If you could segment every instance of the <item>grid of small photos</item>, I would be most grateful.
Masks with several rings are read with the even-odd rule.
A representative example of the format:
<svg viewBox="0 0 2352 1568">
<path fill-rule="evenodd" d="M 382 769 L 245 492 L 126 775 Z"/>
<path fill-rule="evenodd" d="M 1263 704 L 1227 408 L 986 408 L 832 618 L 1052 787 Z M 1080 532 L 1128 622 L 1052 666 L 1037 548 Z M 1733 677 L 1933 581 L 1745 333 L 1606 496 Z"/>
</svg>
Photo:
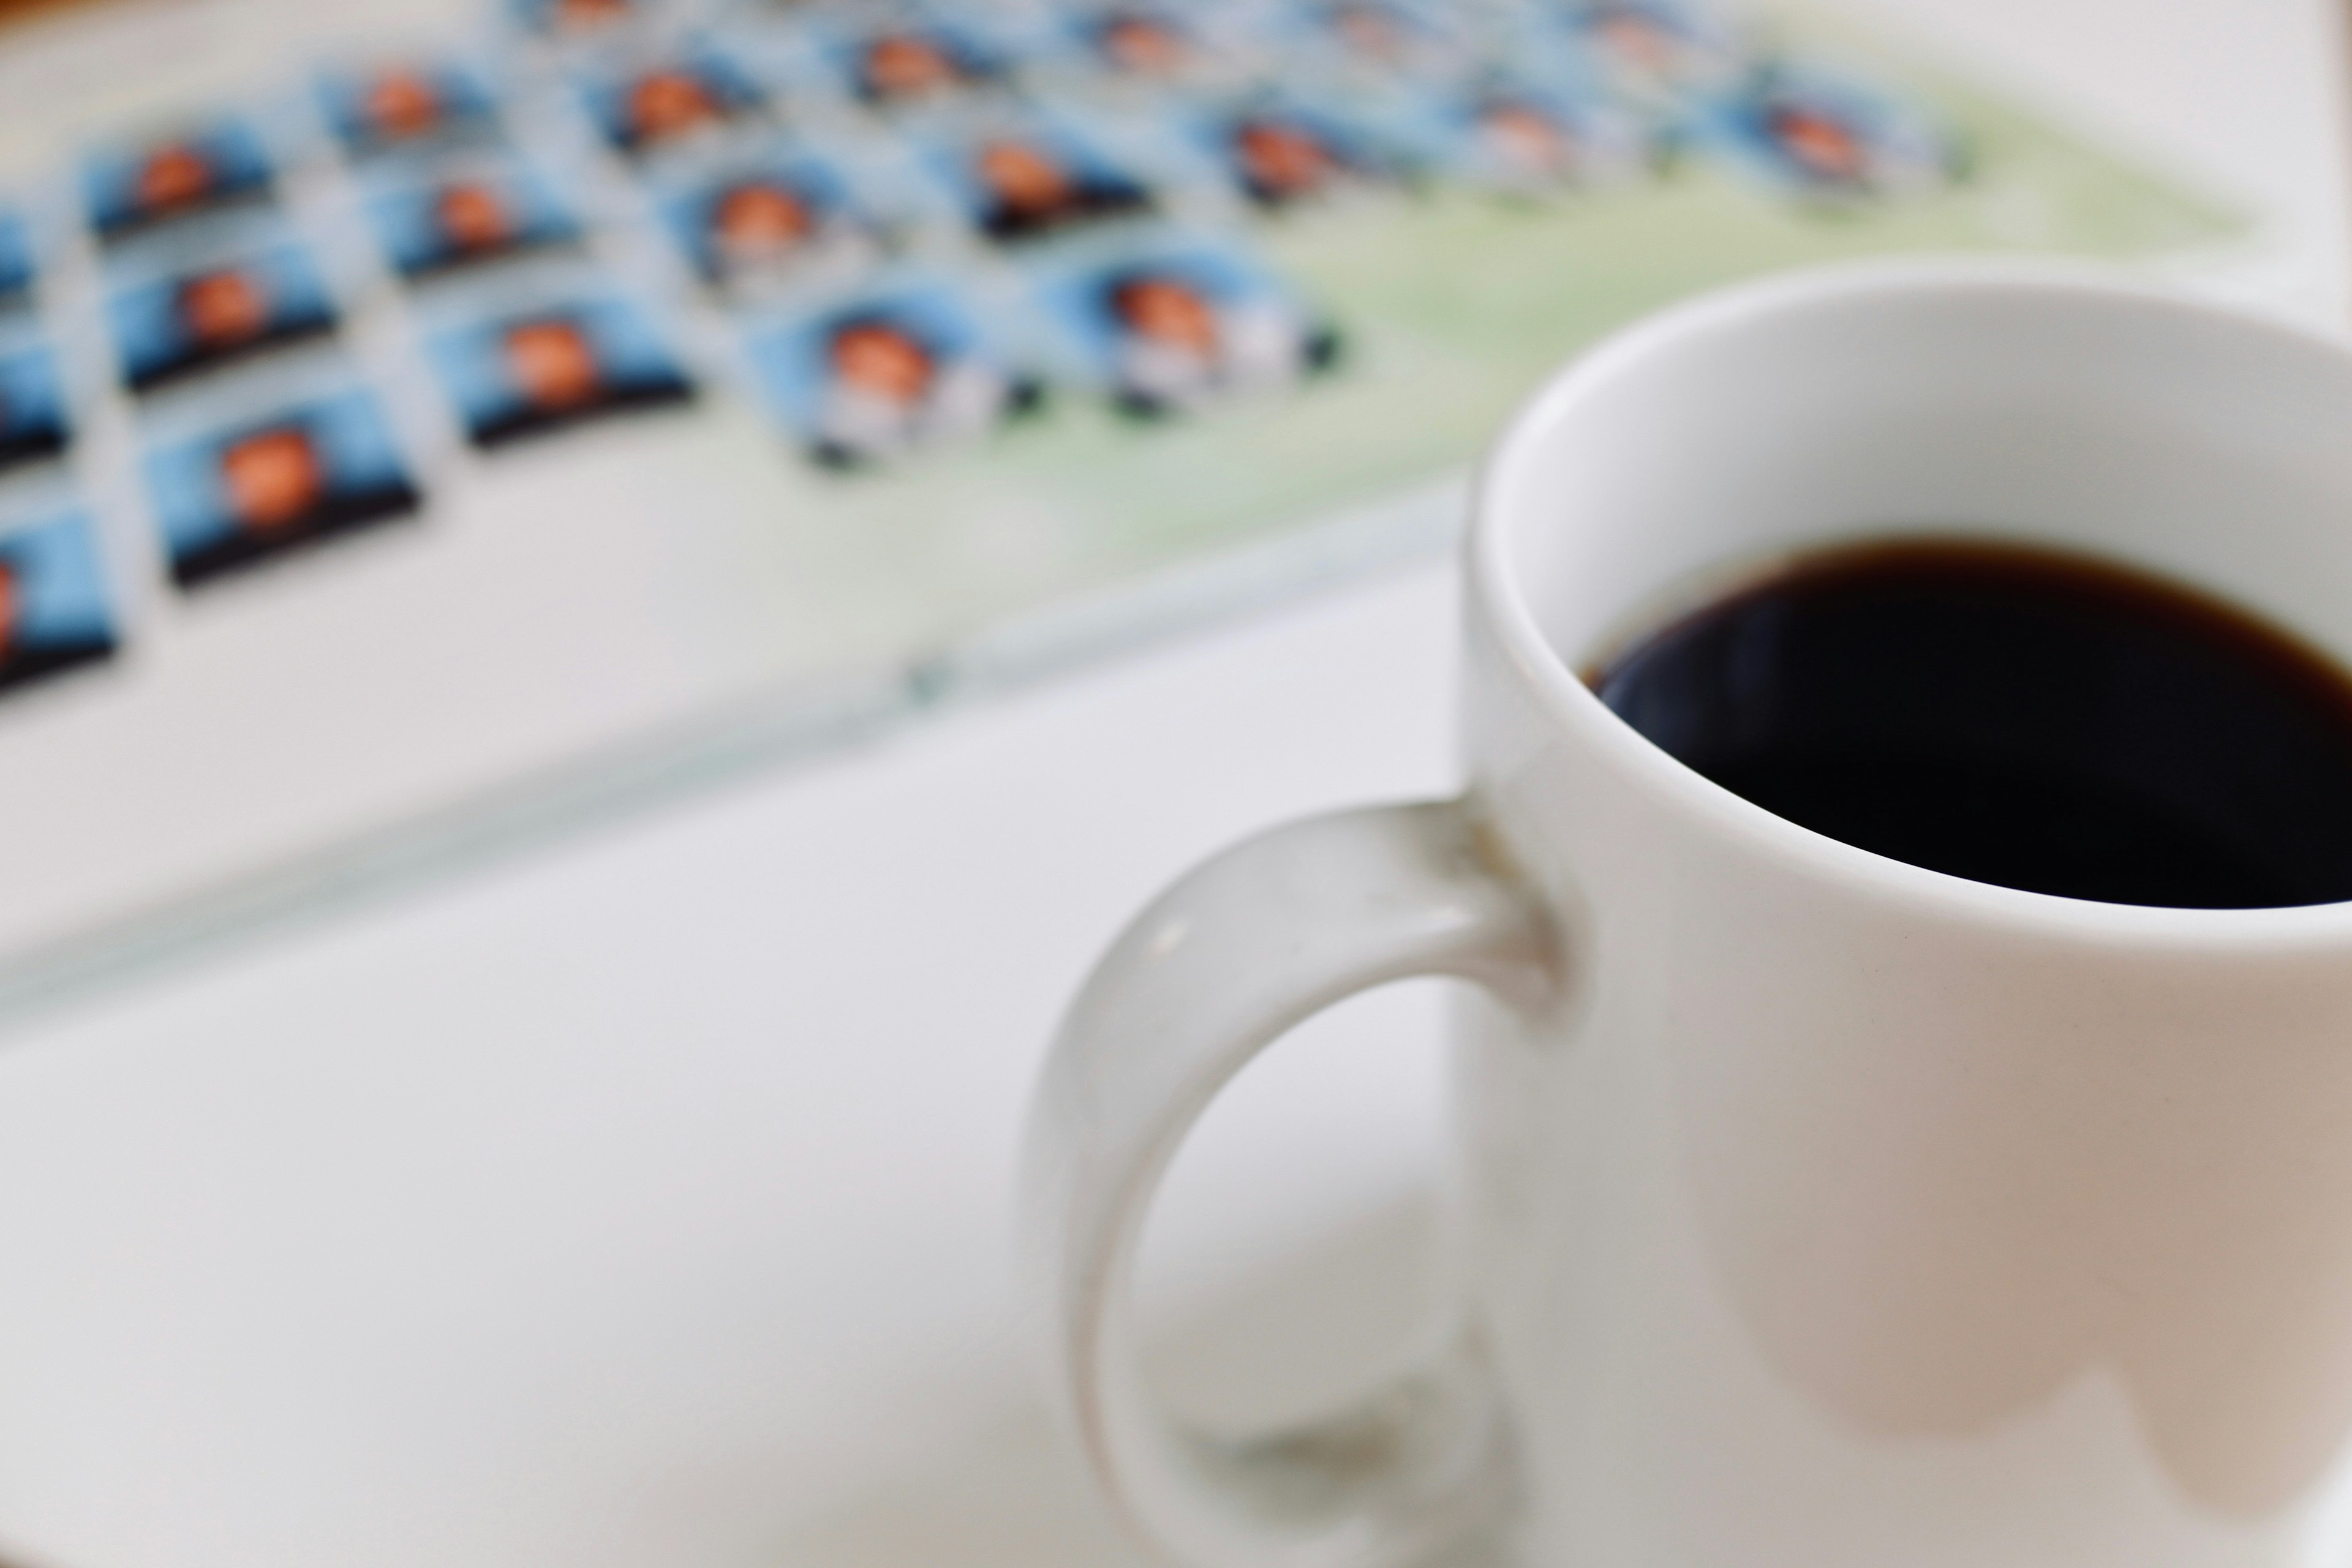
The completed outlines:
<svg viewBox="0 0 2352 1568">
<path fill-rule="evenodd" d="M 1350 331 L 1264 259 L 1259 237 L 1315 210 L 1465 186 L 1504 201 L 1557 201 L 1653 179 L 1681 159 L 1710 158 L 1794 203 L 1834 207 L 1896 198 L 1966 177 L 1965 150 L 1921 110 L 1866 83 L 1803 64 L 1727 17 L 1682 0 L 764 0 L 693 5 L 639 0 L 517 0 L 478 36 L 440 48 L 329 62 L 284 91 L 89 147 L 49 205 L 0 207 L 0 687 L 104 660 L 119 637 L 91 511 L 71 480 L 83 405 L 127 410 L 142 528 L 171 593 L 187 593 L 421 516 L 435 485 L 434 430 L 497 463 L 507 450 L 688 409 L 728 386 L 756 401 L 791 459 L 861 484 L 952 447 L 1008 441 L 1062 399 L 1094 400 L 1143 431 L 1272 395 L 1303 395 L 1348 367 Z M 409 419 L 383 367 L 407 363 L 440 421 Z M 75 296 L 44 284 L 62 258 L 95 281 Z"/>
</svg>

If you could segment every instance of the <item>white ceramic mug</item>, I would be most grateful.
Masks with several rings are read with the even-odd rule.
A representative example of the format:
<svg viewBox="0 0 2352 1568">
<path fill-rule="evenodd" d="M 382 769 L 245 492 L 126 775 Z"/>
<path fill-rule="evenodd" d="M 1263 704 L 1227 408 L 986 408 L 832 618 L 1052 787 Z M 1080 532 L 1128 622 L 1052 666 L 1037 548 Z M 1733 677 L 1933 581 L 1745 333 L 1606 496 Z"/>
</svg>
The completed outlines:
<svg viewBox="0 0 2352 1568">
<path fill-rule="evenodd" d="M 1031 1132 L 1028 1202 L 1068 1405 L 1107 1493 L 1140 1538 L 1201 1568 L 1344 1568 L 1406 1561 L 1488 1524 L 1534 1568 L 2268 1568 L 2291 1562 L 2352 1425 L 2352 905 L 2221 912 L 2099 905 L 1980 885 L 1889 860 L 1795 826 L 1690 772 L 1618 720 L 1575 676 L 1576 661 L 1695 592 L 1809 546 L 1915 532 L 2029 540 L 2098 553 L 2205 586 L 2352 662 L 2352 351 L 2336 339 L 2098 274 L 2041 266 L 1902 264 L 1798 276 L 1713 297 L 1636 326 L 1574 363 L 1520 415 L 1486 468 L 1468 547 L 1464 798 L 1353 812 L 1276 829 L 1205 864 L 1123 934 L 1077 999 L 1046 1070 Z M 1306 1016 L 1366 986 L 1423 973 L 1477 981 L 1453 1042 L 1468 1240 L 1460 1334 L 1440 1362 L 1322 1427 L 1234 1445 L 1181 1430 L 1149 1398 L 1126 1322 L 1131 1254 L 1154 1184 L 1193 1118 L 1248 1058 Z"/>
</svg>

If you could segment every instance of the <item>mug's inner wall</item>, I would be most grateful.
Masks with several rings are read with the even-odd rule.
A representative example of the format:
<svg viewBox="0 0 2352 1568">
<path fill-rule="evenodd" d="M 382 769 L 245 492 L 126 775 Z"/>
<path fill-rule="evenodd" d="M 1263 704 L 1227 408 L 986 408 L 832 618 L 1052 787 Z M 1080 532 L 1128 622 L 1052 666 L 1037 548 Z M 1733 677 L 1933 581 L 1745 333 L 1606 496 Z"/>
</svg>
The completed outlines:
<svg viewBox="0 0 2352 1568">
<path fill-rule="evenodd" d="M 1571 669 L 1788 553 L 1874 537 L 1971 536 L 2026 541 L 2105 556 L 2203 586 L 2352 664 L 2352 354 L 2315 336 L 2126 289 L 2043 279 L 1891 274 L 1735 296 L 1609 345 L 1536 405 L 1489 469 L 1486 500 L 1515 584 L 1558 658 Z"/>
</svg>

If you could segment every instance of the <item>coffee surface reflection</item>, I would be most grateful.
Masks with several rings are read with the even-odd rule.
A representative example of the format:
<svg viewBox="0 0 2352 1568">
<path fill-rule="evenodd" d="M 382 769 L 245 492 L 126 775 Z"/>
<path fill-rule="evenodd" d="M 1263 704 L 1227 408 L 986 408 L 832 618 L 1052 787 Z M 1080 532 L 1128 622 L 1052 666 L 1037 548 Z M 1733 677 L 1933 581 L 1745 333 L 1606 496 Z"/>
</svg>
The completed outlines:
<svg viewBox="0 0 2352 1568">
<path fill-rule="evenodd" d="M 1648 739 L 1708 778 L 1790 821 L 1878 854 L 1980 882 L 2105 903 L 2210 909 L 2298 906 L 2352 900 L 2352 675 L 2282 631 L 2219 599 L 2127 568 L 2048 550 L 1924 540 L 1849 547 L 1811 555 L 1633 641 L 1586 676 L 1606 703 Z"/>
</svg>

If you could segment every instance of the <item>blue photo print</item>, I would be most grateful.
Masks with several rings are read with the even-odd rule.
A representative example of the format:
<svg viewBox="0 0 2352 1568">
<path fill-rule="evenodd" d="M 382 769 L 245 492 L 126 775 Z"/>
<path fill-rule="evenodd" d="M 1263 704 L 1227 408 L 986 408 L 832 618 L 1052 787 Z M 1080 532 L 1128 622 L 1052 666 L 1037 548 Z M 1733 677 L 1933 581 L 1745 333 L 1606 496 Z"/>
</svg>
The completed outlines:
<svg viewBox="0 0 2352 1568">
<path fill-rule="evenodd" d="M 1786 64 L 1774 64 L 1755 71 L 1740 89 L 1712 102 L 1699 116 L 1703 134 L 1738 167 L 1796 196 L 1832 202 L 1916 194 L 1939 189 L 1966 173 L 1967 160 L 1961 144 L 1921 111 L 1892 97 L 1840 76 Z"/>
<path fill-rule="evenodd" d="M 1303 304 L 1255 258 L 1236 246 L 1203 237 L 1186 236 L 1066 273 L 1046 286 L 1046 307 L 1081 350 L 1092 378 L 1107 389 L 1117 408 L 1147 421 L 1199 413 L 1235 398 L 1293 386 L 1334 370 L 1342 357 L 1344 340 L 1336 326 Z"/>
<path fill-rule="evenodd" d="M 322 109 L 345 149 L 356 156 L 489 136 L 495 131 L 495 112 L 490 92 L 478 71 L 457 61 L 399 61 L 325 72 L 317 84 Z"/>
<path fill-rule="evenodd" d="M 509 10 L 519 28 L 540 37 L 563 42 L 585 40 L 611 35 L 635 22 L 647 19 L 656 8 L 652 0 L 509 0 Z"/>
<path fill-rule="evenodd" d="M 835 51 L 853 94 L 870 107 L 882 110 L 913 109 L 938 104 L 965 91 L 1003 84 L 1008 64 L 988 42 L 969 27 L 934 19 L 908 19 L 859 33 L 842 41 Z"/>
<path fill-rule="evenodd" d="M 1012 246 L 1053 237 L 1112 220 L 1141 216 L 1155 210 L 1155 197 L 1142 183 L 1128 174 L 1072 130 L 1040 119 L 1028 119 L 956 141 L 937 150 L 933 160 L 973 228 L 999 244 Z"/>
<path fill-rule="evenodd" d="M 14 690 L 61 673 L 101 662 L 116 652 L 118 639 L 97 541 L 88 518 L 76 510 L 0 534 L 0 691 Z"/>
<path fill-rule="evenodd" d="M 1043 405 L 1042 384 L 1007 363 L 983 333 L 978 314 L 960 293 L 943 285 L 912 284 L 884 289 L 754 333 L 747 348 L 760 387 L 814 463 L 842 471 L 887 467 L 923 453 L 969 444 Z"/>
<path fill-rule="evenodd" d="M 0 472 L 58 456 L 67 449 L 72 437 L 55 356 L 47 348 L 35 344 L 0 352 Z"/>
<path fill-rule="evenodd" d="M 257 132 L 247 120 L 234 115 L 220 117 L 176 134 L 93 152 L 83 161 L 82 187 L 89 221 L 102 238 L 112 241 L 201 212 L 268 199 L 272 188 L 272 163 Z"/>
<path fill-rule="evenodd" d="M 583 100 L 601 134 L 614 148 L 632 156 L 642 156 L 697 142 L 761 113 L 766 97 L 749 73 L 732 59 L 704 44 L 693 44 L 653 62 L 593 76 L 581 88 Z"/>
<path fill-rule="evenodd" d="M 1668 149 L 1651 120 L 1608 98 L 1554 89 L 1522 79 L 1491 79 L 1444 98 L 1439 110 L 1446 130 L 1451 170 L 1467 183 L 1497 192 L 1527 195 L 1625 184 L 1651 172 L 1664 162 Z"/>
<path fill-rule="evenodd" d="M 1328 58 L 1360 72 L 1425 78 L 1463 68 L 1469 58 L 1463 41 L 1442 12 L 1398 0 L 1295 0 L 1282 30 L 1319 51 Z"/>
<path fill-rule="evenodd" d="M 706 174 L 669 191 L 662 199 L 662 213 L 671 233 L 706 282 L 723 289 L 757 292 L 771 289 L 845 283 L 880 260 L 887 248 L 884 228 L 862 211 L 847 180 L 833 163 L 814 154 L 786 152 Z"/>
<path fill-rule="evenodd" d="M 214 370 L 332 333 L 338 317 L 333 301 L 310 257 L 289 243 L 218 264 L 139 283 L 113 293 L 107 308 L 127 384 L 139 393 L 151 392 Z"/>
<path fill-rule="evenodd" d="M 697 392 L 645 312 L 618 298 L 603 297 L 500 315 L 441 332 L 428 343 L 428 355 L 474 446 L 486 450 L 615 416 L 689 404 Z"/>
<path fill-rule="evenodd" d="M 1068 26 L 1081 56 L 1095 68 L 1117 79 L 1152 85 L 1184 86 L 1203 79 L 1217 80 L 1238 65 L 1229 41 L 1202 11 L 1156 4 L 1109 4 L 1079 8 L 1069 18 Z"/>
<path fill-rule="evenodd" d="M 190 589 L 319 544 L 415 515 L 422 501 L 377 402 L 364 390 L 353 389 L 299 405 L 274 416 L 150 452 L 144 470 L 173 581 Z"/>
<path fill-rule="evenodd" d="M 1577 41 L 1616 86 L 1648 97 L 1727 81 L 1744 68 L 1748 49 L 1740 33 L 1726 17 L 1695 0 L 1565 0 L 1562 16 Z"/>
<path fill-rule="evenodd" d="M 906 10 L 930 25 L 944 25 L 971 53 L 1007 76 L 1040 57 L 1059 49 L 1065 42 L 1069 0 L 919 0 Z"/>
<path fill-rule="evenodd" d="M 549 183 L 539 173 L 516 164 L 446 168 L 432 176 L 390 184 L 369 198 L 370 217 L 391 267 L 403 278 L 416 282 L 467 268 L 576 247 L 583 236 L 579 226 Z"/>
<path fill-rule="evenodd" d="M 1369 192 L 1394 189 L 1409 182 L 1414 171 L 1395 147 L 1371 134 L 1363 125 L 1317 106 L 1286 100 L 1270 101 L 1208 120 L 1199 131 L 1208 152 L 1249 202 L 1263 211 L 1275 212 L 1316 206 Z"/>
<path fill-rule="evenodd" d="M 21 213 L 0 206 L 0 310 L 23 301 L 29 294 L 37 274 L 30 225 Z"/>
</svg>

